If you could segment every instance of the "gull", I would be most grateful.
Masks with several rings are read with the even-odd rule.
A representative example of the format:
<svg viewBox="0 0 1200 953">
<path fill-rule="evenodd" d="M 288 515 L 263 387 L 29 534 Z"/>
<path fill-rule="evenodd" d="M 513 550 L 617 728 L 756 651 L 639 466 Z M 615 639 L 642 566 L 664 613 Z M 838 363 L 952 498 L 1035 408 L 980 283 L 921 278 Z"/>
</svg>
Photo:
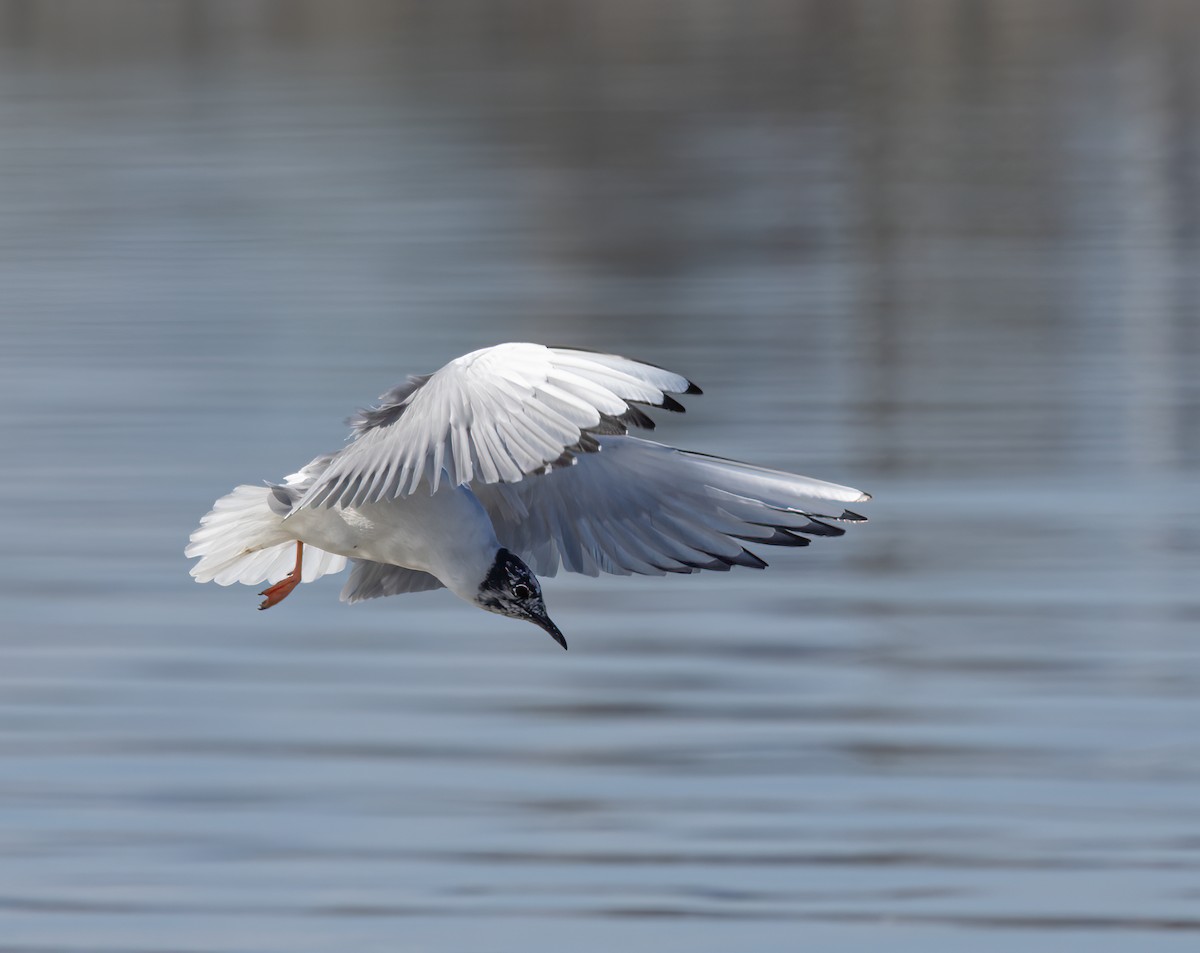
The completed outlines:
<svg viewBox="0 0 1200 953">
<path fill-rule="evenodd" d="M 611 354 L 528 343 L 506 343 L 470 352 L 430 375 L 412 376 L 349 419 L 353 434 L 342 450 L 317 457 L 278 483 L 239 486 L 217 501 L 190 537 L 185 556 L 199 558 L 189 572 L 199 582 L 267 584 L 260 610 L 280 603 L 299 585 L 352 566 L 340 599 L 350 602 L 444 587 L 480 609 L 535 623 L 566 649 L 565 637 L 548 615 L 538 577 L 566 572 L 656 575 L 768 565 L 743 544 L 802 547 L 813 537 L 843 536 L 842 525 L 866 520 L 837 504 L 866 502 L 871 496 L 850 487 L 675 448 L 628 435 L 630 427 L 655 428 L 644 407 L 683 412 L 675 396 L 702 393 L 690 380 L 657 366 Z"/>
</svg>

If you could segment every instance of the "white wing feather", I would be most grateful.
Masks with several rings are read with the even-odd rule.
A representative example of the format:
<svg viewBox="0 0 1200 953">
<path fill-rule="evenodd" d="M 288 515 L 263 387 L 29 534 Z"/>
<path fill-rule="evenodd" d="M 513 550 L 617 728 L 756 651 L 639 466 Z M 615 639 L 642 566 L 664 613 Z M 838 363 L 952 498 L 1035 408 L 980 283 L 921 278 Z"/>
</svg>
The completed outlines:
<svg viewBox="0 0 1200 953">
<path fill-rule="evenodd" d="M 355 440 L 336 456 L 300 502 L 300 506 L 352 506 L 410 495 L 424 484 L 434 493 L 444 476 L 454 484 L 515 483 L 555 462 L 589 431 L 613 427 L 613 419 L 635 412 L 631 402 L 678 408 L 668 394 L 697 391 L 684 376 L 618 356 L 513 342 L 479 350 L 452 361 L 425 380 L 415 379 L 391 392 L 396 402 L 359 415 Z"/>
</svg>

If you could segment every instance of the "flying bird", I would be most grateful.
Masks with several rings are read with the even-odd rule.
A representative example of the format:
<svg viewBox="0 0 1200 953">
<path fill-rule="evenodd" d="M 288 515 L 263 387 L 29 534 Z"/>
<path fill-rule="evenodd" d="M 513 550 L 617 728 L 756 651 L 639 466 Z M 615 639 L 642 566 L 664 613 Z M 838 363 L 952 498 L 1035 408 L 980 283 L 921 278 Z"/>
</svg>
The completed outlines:
<svg viewBox="0 0 1200 953">
<path fill-rule="evenodd" d="M 743 544 L 805 546 L 814 537 L 844 535 L 843 525 L 865 518 L 836 504 L 866 502 L 870 495 L 845 486 L 671 447 L 628 435 L 630 427 L 655 428 L 644 407 L 683 412 L 675 396 L 702 393 L 690 380 L 657 366 L 610 354 L 510 342 L 464 354 L 433 374 L 410 377 L 351 418 L 352 436 L 342 450 L 317 457 L 278 483 L 239 486 L 217 501 L 191 536 L 185 554 L 199 559 L 189 572 L 199 582 L 262 584 L 263 610 L 282 602 L 298 585 L 352 566 L 340 599 L 349 602 L 443 587 L 482 609 L 535 623 L 566 649 L 566 639 L 548 615 L 538 577 L 566 572 L 659 575 L 768 565 Z"/>
</svg>

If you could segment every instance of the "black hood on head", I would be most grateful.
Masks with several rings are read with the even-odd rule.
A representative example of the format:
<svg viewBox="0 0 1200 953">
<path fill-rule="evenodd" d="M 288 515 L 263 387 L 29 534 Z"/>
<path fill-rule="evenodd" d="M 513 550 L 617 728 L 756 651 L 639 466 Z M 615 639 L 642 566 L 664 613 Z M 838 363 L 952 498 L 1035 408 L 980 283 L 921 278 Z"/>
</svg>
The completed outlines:
<svg viewBox="0 0 1200 953">
<path fill-rule="evenodd" d="M 488 611 L 532 622 L 546 631 L 565 649 L 567 648 L 565 637 L 549 617 L 544 604 L 539 581 L 524 562 L 505 548 L 500 548 L 491 568 L 481 584 L 476 597 L 477 604 Z"/>
<path fill-rule="evenodd" d="M 536 587 L 536 579 L 526 564 L 503 546 L 498 551 L 491 568 L 480 586 L 480 596 L 488 593 L 509 592 L 519 582 L 529 585 L 527 579 L 533 579 Z"/>
</svg>

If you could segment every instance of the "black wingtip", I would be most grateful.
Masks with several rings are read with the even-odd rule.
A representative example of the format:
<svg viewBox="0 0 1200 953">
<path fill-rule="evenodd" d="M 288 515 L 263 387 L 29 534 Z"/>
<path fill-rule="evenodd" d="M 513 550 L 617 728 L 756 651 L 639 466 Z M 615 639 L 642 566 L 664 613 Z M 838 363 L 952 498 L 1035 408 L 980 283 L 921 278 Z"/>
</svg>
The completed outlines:
<svg viewBox="0 0 1200 953">
<path fill-rule="evenodd" d="M 791 547 L 802 547 L 810 545 L 811 540 L 804 536 L 798 535 L 782 527 L 766 526 L 765 528 L 772 530 L 772 535 L 767 537 L 742 535 L 735 536 L 735 538 L 758 544 Z"/>
<path fill-rule="evenodd" d="M 701 388 L 689 379 L 687 388 L 683 393 L 687 395 L 700 395 L 704 393 Z"/>
<path fill-rule="evenodd" d="M 743 548 L 739 556 L 733 558 L 738 565 L 759 570 L 768 568 L 768 563 L 749 550 Z"/>
<path fill-rule="evenodd" d="M 652 431 L 656 428 L 655 422 L 648 415 L 633 404 L 628 404 L 626 412 L 616 417 L 610 418 L 626 427 L 633 426 Z"/>
</svg>

